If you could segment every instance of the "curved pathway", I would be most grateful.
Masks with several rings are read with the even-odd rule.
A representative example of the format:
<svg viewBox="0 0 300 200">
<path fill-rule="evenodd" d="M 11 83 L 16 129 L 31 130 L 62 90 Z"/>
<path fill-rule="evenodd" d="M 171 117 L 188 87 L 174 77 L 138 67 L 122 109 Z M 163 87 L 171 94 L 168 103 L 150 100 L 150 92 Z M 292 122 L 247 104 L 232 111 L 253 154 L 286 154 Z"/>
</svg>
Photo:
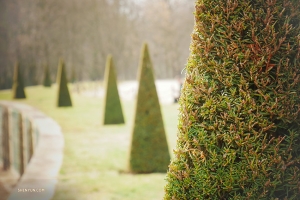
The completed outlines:
<svg viewBox="0 0 300 200">
<path fill-rule="evenodd" d="M 29 119 L 33 123 L 33 127 L 39 132 L 38 141 L 35 147 L 34 153 L 23 174 L 17 182 L 16 181 L 19 177 L 12 168 L 10 171 L 0 172 L 0 184 L 0 199 L 3 200 L 8 198 L 8 200 L 48 200 L 53 197 L 58 174 L 63 160 L 63 153 L 64 141 L 60 126 L 55 121 L 33 107 L 21 103 L 6 101 L 0 101 L 0 107 L 7 107 L 10 109 L 18 110 L 24 117 Z M 2 172 L 5 176 L 1 176 Z"/>
</svg>

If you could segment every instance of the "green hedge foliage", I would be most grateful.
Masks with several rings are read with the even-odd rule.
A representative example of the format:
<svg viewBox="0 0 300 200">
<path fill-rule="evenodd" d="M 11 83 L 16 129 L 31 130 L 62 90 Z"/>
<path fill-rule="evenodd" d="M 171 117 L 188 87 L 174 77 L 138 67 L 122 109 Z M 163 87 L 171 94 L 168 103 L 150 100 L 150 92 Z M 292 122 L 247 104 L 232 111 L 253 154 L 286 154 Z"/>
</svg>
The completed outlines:
<svg viewBox="0 0 300 200">
<path fill-rule="evenodd" d="M 164 127 L 160 106 L 155 85 L 152 65 L 148 51 L 147 44 L 144 44 L 142 51 L 139 68 L 139 84 L 135 114 L 134 125 L 132 135 L 130 155 L 130 171 L 134 173 L 167 172 L 167 168 L 170 161 L 170 157 Z"/>
<path fill-rule="evenodd" d="M 300 59 L 300 7 L 299 0 L 240 0 L 196 0 L 195 22 L 185 80 L 180 101 L 180 109 L 177 147 L 175 151 L 175 157 L 170 164 L 167 179 L 165 199 L 189 200 L 198 199 L 238 199 L 293 200 L 300 199 Z"/>
<path fill-rule="evenodd" d="M 108 55 L 106 63 L 105 76 L 105 96 L 104 111 L 104 120 L 103 124 L 120 124 L 125 123 L 123 114 L 119 95 L 117 85 L 116 75 L 113 61 L 112 56 Z"/>
<path fill-rule="evenodd" d="M 61 59 L 59 63 L 58 71 L 57 75 L 58 93 L 57 106 L 60 107 L 65 107 L 72 106 L 72 103 L 70 95 L 68 88 L 68 84 L 66 76 L 65 67 L 64 61 Z"/>
<path fill-rule="evenodd" d="M 13 84 L 12 89 L 13 95 L 13 99 L 22 99 L 26 98 L 26 95 L 24 89 L 24 84 L 22 74 L 20 70 L 19 63 L 16 63 L 14 69 Z"/>
<path fill-rule="evenodd" d="M 48 66 L 46 65 L 44 69 L 44 75 L 43 86 L 46 87 L 51 87 L 51 80 Z"/>
</svg>

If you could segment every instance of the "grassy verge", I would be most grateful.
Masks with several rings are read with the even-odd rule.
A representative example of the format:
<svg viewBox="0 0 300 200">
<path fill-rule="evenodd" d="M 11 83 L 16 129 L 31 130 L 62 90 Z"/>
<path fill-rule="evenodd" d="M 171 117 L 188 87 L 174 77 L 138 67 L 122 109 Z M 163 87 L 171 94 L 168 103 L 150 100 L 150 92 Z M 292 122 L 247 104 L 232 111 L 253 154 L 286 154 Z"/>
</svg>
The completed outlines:
<svg viewBox="0 0 300 200">
<path fill-rule="evenodd" d="M 76 92 L 76 87 L 71 86 L 71 94 L 74 107 L 68 108 L 56 108 L 56 86 L 54 85 L 50 88 L 46 88 L 39 86 L 27 87 L 26 90 L 27 99 L 18 101 L 31 105 L 39 109 L 57 121 L 61 125 L 65 140 L 64 158 L 55 195 L 53 200 L 80 200 L 85 199 L 94 200 L 153 200 L 162 199 L 164 192 L 165 178 L 166 174 L 161 173 L 134 175 L 123 172 L 127 170 L 127 163 L 130 140 L 130 136 L 133 123 L 134 108 L 135 102 L 129 101 L 122 101 L 122 105 L 125 117 L 126 124 L 122 125 L 115 125 L 103 126 L 102 123 L 103 98 L 87 97 Z M 161 105 L 169 145 L 170 153 L 175 148 L 176 142 L 176 137 L 178 108 L 177 104 Z M 4 90 L 0 92 L 0 99 L 11 100 L 11 90 Z"/>
</svg>

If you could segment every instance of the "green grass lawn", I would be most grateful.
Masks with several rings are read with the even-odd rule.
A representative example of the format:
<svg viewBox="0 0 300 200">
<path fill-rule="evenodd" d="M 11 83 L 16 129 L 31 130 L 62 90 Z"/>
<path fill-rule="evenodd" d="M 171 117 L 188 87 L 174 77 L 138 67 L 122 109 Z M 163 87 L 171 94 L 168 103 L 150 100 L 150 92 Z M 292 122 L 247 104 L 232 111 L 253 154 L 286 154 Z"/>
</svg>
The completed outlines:
<svg viewBox="0 0 300 200">
<path fill-rule="evenodd" d="M 27 87 L 25 90 L 27 96 L 27 100 L 13 100 L 28 104 L 37 108 L 58 122 L 61 126 L 65 141 L 64 158 L 60 173 L 54 200 L 155 200 L 162 199 L 164 195 L 164 189 L 166 174 L 164 173 L 143 174 L 137 175 L 126 173 L 131 133 L 133 122 L 135 102 L 127 101 L 122 101 L 123 112 L 124 112 L 126 124 L 122 125 L 102 125 L 103 98 L 87 97 L 79 93 L 75 92 L 75 87 L 70 85 L 71 96 L 73 103 L 73 107 L 65 108 L 56 108 L 57 87 L 53 84 L 51 88 L 46 88 L 42 86 L 37 86 Z M 176 145 L 176 140 L 178 107 L 177 103 L 168 105 L 161 105 L 164 122 L 171 155 L 173 156 L 172 152 Z M 11 100 L 12 95 L 10 90 L 2 90 L 0 93 L 0 100 Z"/>
</svg>

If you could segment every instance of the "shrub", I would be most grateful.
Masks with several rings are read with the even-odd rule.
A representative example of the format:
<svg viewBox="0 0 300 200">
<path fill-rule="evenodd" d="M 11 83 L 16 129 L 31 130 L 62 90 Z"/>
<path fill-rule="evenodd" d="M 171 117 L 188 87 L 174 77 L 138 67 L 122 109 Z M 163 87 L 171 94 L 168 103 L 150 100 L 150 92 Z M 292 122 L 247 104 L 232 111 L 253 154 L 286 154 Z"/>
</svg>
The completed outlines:
<svg viewBox="0 0 300 200">
<path fill-rule="evenodd" d="M 13 84 L 12 89 L 13 95 L 13 99 L 21 99 L 26 98 L 25 92 L 24 89 L 24 84 L 22 74 L 20 70 L 19 63 L 16 63 L 14 69 Z"/>
<path fill-rule="evenodd" d="M 66 76 L 65 67 L 64 61 L 61 59 L 59 63 L 57 78 L 58 89 L 58 93 L 57 106 L 59 107 L 63 107 L 72 106 L 71 98 L 69 92 L 68 87 L 67 83 L 68 84 Z"/>
<path fill-rule="evenodd" d="M 113 62 L 112 56 L 108 56 L 107 59 L 105 73 L 105 93 L 104 114 L 104 124 L 120 124 L 124 123 L 124 119 L 121 104 L 117 86 L 116 75 Z"/>
<path fill-rule="evenodd" d="M 239 1 L 231 0 L 197 0 L 196 5 L 194 30 L 192 34 L 191 50 L 186 70 L 185 81 L 180 99 L 180 109 L 177 146 L 174 160 L 170 163 L 167 180 L 165 199 L 275 199 L 300 199 L 300 83 L 300 40 L 299 1 L 293 0 L 257 0 L 251 1 L 243 0 Z"/>
<path fill-rule="evenodd" d="M 140 61 L 139 70 L 139 84 L 135 114 L 134 124 L 132 136 L 130 155 L 130 172 L 137 173 L 165 172 L 167 171 L 167 167 L 170 161 L 170 157 L 164 127 L 161 111 L 154 80 L 152 65 L 148 51 L 147 44 L 144 44 Z"/>
<path fill-rule="evenodd" d="M 51 80 L 48 66 L 47 64 L 44 69 L 44 79 L 43 83 L 44 87 L 51 87 Z"/>
</svg>

